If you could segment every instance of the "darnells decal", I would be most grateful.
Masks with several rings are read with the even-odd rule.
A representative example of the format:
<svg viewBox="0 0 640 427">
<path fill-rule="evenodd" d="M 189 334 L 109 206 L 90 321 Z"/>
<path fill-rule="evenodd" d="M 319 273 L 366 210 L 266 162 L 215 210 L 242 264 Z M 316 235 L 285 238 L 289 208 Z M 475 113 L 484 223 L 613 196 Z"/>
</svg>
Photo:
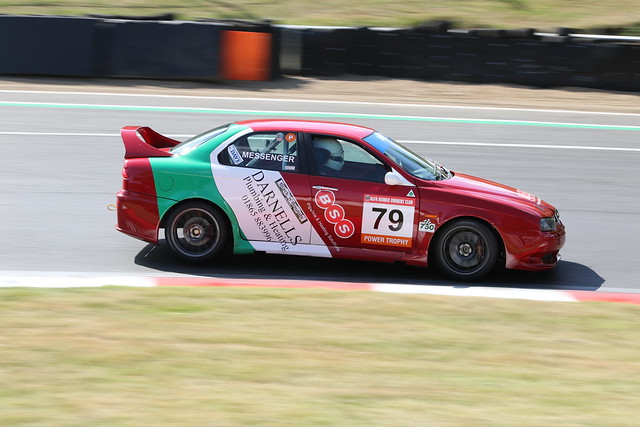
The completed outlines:
<svg viewBox="0 0 640 427">
<path fill-rule="evenodd" d="M 272 175 L 267 176 L 263 171 L 258 171 L 243 178 L 247 193 L 241 197 L 246 210 L 263 236 L 258 238 L 245 231 L 250 239 L 280 242 L 282 251 L 286 252 L 291 247 L 288 245 L 296 245 L 305 241 L 285 208 L 286 205 L 293 211 L 298 223 L 302 224 L 308 220 L 283 179 L 274 180 Z M 287 200 L 286 192 L 293 200 Z"/>
</svg>

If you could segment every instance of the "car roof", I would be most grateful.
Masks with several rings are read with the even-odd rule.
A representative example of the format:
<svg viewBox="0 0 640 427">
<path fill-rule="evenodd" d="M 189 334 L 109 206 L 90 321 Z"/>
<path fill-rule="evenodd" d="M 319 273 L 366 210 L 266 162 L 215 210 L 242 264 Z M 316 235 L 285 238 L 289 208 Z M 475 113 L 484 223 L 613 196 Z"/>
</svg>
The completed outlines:
<svg viewBox="0 0 640 427">
<path fill-rule="evenodd" d="M 347 137 L 358 138 L 362 139 L 376 130 L 362 126 L 350 124 L 334 122 L 306 120 L 278 119 L 262 119 L 260 120 L 247 120 L 235 122 L 237 124 L 243 125 L 251 128 L 255 131 L 275 130 L 290 131 L 302 131 L 312 133 L 328 134 L 337 136 L 340 135 Z"/>
</svg>

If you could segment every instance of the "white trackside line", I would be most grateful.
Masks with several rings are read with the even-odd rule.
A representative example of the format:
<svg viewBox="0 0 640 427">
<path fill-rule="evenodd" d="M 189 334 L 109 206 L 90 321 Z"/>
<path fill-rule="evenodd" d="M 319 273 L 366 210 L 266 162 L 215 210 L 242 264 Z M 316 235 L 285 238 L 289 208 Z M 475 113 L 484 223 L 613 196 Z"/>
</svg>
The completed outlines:
<svg viewBox="0 0 640 427">
<path fill-rule="evenodd" d="M 12 274 L 0 274 L 0 288 L 91 288 L 111 286 L 128 287 L 158 287 L 158 277 L 144 276 L 95 275 L 80 273 L 32 272 L 12 272 Z M 572 302 L 579 302 L 576 298 L 572 297 L 569 293 L 557 290 L 544 290 L 513 288 L 503 288 L 469 287 L 461 288 L 450 286 L 420 285 L 388 284 L 370 284 L 370 290 L 378 292 L 404 294 L 423 294 L 449 296 L 479 297 L 509 299 L 519 299 L 541 301 Z"/>
<path fill-rule="evenodd" d="M 100 96 L 106 96 L 152 98 L 185 99 L 210 100 L 223 100 L 269 102 L 289 102 L 319 104 L 360 105 L 372 105 L 398 107 L 433 108 L 467 110 L 510 111 L 535 112 L 556 113 L 583 114 L 625 116 L 640 116 L 640 113 L 593 112 L 573 110 L 521 108 L 509 107 L 471 106 L 427 104 L 383 102 L 345 101 L 301 99 L 281 98 L 241 97 L 227 97 L 184 95 L 150 94 L 120 93 L 90 92 L 58 91 L 3 90 L 0 90 L 0 93 L 48 94 Z"/>
<path fill-rule="evenodd" d="M 5 135 L 28 136 L 69 136 L 92 137 L 108 137 L 119 136 L 119 133 L 76 133 L 54 132 L 20 132 L 0 131 L 0 135 Z"/>
<path fill-rule="evenodd" d="M 0 135 L 32 136 L 64 136 L 87 137 L 120 137 L 120 133 L 74 133 L 66 132 L 68 133 L 52 132 L 22 132 L 0 131 Z M 194 134 L 163 134 L 166 136 L 172 138 L 186 138 L 194 136 Z"/>
<path fill-rule="evenodd" d="M 269 110 L 269 114 L 276 116 L 280 114 L 285 115 L 289 114 L 330 117 L 359 117 L 406 120 L 419 120 L 444 121 L 465 123 L 476 122 L 496 125 L 515 124 L 558 126 L 587 127 L 595 129 L 620 128 L 640 130 L 640 126 L 635 126 L 604 124 L 565 122 L 531 121 L 523 120 L 511 120 L 487 118 L 442 117 L 409 115 L 377 114 L 367 114 L 352 112 L 310 111 L 288 110 Z M 179 112 L 183 111 L 190 112 L 195 110 L 210 113 L 248 113 L 263 114 L 266 110 L 252 109 L 237 109 L 192 107 L 176 106 L 166 107 L 162 106 L 142 105 L 100 104 L 68 103 L 34 102 L 23 102 L 32 106 L 53 107 L 99 108 L 110 109 L 126 109 L 167 112 L 168 111 Z M 22 101 L 11 101 L 10 103 L 22 104 Z"/>
<path fill-rule="evenodd" d="M 497 143 L 471 142 L 439 141 L 400 140 L 397 141 L 404 144 L 444 145 L 455 146 L 468 146 L 491 147 L 520 148 L 533 148 L 556 149 L 581 150 L 619 151 L 636 152 L 640 152 L 640 148 L 613 147 L 593 146 L 558 145 L 540 144 L 519 144 Z"/>
<path fill-rule="evenodd" d="M 489 298 L 520 299 L 543 301 L 574 302 L 578 302 L 578 300 L 567 293 L 559 290 L 548 290 L 513 288 L 464 287 L 424 285 L 379 284 L 371 284 L 372 290 L 379 292 L 410 294 L 424 294 L 450 296 L 485 297 Z"/>
<path fill-rule="evenodd" d="M 0 288 L 24 287 L 33 288 L 65 288 L 119 286 L 132 287 L 152 287 L 156 286 L 155 281 L 150 278 L 142 276 L 110 276 L 74 275 L 70 276 L 58 275 L 38 275 L 28 274 L 26 275 L 4 275 L 0 276 Z"/>
</svg>

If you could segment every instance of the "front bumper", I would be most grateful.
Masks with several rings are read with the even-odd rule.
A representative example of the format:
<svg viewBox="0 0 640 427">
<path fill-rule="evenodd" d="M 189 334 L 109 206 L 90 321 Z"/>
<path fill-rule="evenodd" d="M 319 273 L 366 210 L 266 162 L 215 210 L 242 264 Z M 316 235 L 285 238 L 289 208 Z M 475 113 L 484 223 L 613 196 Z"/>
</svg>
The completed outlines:
<svg viewBox="0 0 640 427">
<path fill-rule="evenodd" d="M 505 246 L 506 258 L 506 268 L 534 271 L 550 269 L 555 267 L 560 259 L 559 252 L 564 245 L 566 238 L 566 234 L 564 225 L 559 223 L 556 231 L 550 232 L 544 232 L 537 230 L 513 230 L 502 235 Z"/>
</svg>

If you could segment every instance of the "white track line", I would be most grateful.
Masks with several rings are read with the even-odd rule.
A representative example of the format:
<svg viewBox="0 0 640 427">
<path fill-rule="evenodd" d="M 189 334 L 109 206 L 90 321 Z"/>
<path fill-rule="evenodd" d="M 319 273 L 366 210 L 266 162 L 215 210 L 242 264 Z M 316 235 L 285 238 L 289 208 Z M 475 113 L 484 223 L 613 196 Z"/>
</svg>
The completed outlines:
<svg viewBox="0 0 640 427">
<path fill-rule="evenodd" d="M 445 117 L 389 114 L 375 114 L 348 112 L 281 110 L 269 110 L 268 114 L 272 116 L 285 115 L 308 116 L 318 118 L 338 117 L 343 118 L 357 118 L 399 120 L 410 120 L 472 124 L 477 123 L 496 125 L 531 125 L 599 129 L 622 128 L 626 130 L 640 130 L 640 126 L 590 123 L 562 122 L 519 120 L 513 120 L 490 118 Z M 230 113 L 247 114 L 247 113 L 264 115 L 265 110 L 253 109 L 236 109 L 200 107 L 137 105 L 107 104 L 63 103 L 11 101 L 0 101 L 0 107 L 2 103 L 19 104 L 28 104 L 29 106 L 48 107 L 104 109 L 143 111 L 176 112 L 199 112 L 229 114 Z"/>
<path fill-rule="evenodd" d="M 471 110 L 519 111 L 528 112 L 562 113 L 579 114 L 612 115 L 628 116 L 640 116 L 640 113 L 593 112 L 573 110 L 521 108 L 507 107 L 473 106 L 445 105 L 429 104 L 403 103 L 379 102 L 349 101 L 317 100 L 306 99 L 246 97 L 226 97 L 183 95 L 149 94 L 119 93 L 91 92 L 59 91 L 36 91 L 14 90 L 0 90 L 0 93 L 48 94 L 101 96 L 138 97 L 157 98 L 180 99 L 215 100 L 227 100 L 267 102 L 286 102 L 309 103 L 321 104 L 325 103 L 345 105 L 371 105 L 404 107 L 433 108 Z"/>
<path fill-rule="evenodd" d="M 399 140 L 397 141 L 403 144 L 441 145 L 456 146 L 467 146 L 490 147 L 521 148 L 533 148 L 556 149 L 579 150 L 619 151 L 634 152 L 640 152 L 640 148 L 614 147 L 592 146 L 559 145 L 537 144 L 520 144 L 498 143 L 465 142 L 445 141 L 428 141 L 406 140 Z"/>
</svg>

